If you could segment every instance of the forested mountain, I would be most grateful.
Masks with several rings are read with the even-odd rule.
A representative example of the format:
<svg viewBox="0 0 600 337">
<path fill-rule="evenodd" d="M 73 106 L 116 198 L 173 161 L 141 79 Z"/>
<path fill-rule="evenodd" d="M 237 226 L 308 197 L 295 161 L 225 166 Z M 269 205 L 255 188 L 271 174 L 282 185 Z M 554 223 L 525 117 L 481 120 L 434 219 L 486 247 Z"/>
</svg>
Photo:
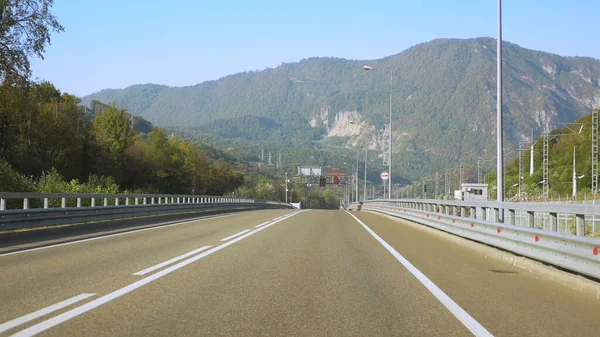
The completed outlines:
<svg viewBox="0 0 600 337">
<path fill-rule="evenodd" d="M 393 129 L 395 161 L 395 172 L 409 178 L 416 178 L 424 172 L 436 171 L 463 162 L 473 162 L 478 155 L 495 153 L 496 57 L 495 40 L 490 38 L 465 39 L 441 39 L 417 45 L 399 54 L 376 60 L 348 60 L 337 58 L 309 58 L 296 63 L 286 63 L 274 69 L 241 73 L 187 87 L 176 88 L 149 84 L 132 86 L 122 90 L 105 90 L 83 98 L 83 103 L 88 104 L 93 99 L 109 102 L 160 125 L 177 126 L 182 133 L 212 135 L 216 142 L 232 146 L 231 140 L 237 140 L 235 146 L 269 146 L 273 149 L 289 147 L 315 148 L 314 139 L 325 137 L 319 144 L 368 145 L 373 151 L 380 151 L 377 135 L 387 122 L 390 74 L 393 70 Z M 509 147 L 528 139 L 532 128 L 540 135 L 547 115 L 550 129 L 562 122 L 571 122 L 600 106 L 600 60 L 580 57 L 567 57 L 526 49 L 512 43 L 504 43 L 504 96 L 505 130 Z M 259 117 L 270 123 L 253 128 Z M 226 126 L 234 124 L 246 127 L 226 130 Z M 363 71 L 364 64 L 372 66 L 374 71 Z"/>
</svg>

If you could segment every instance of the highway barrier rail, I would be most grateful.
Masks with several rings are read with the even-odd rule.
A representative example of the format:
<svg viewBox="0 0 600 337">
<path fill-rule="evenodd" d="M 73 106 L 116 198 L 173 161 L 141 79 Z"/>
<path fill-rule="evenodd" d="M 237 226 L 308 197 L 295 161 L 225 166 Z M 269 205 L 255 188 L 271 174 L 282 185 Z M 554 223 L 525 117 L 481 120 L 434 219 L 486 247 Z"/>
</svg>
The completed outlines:
<svg viewBox="0 0 600 337">
<path fill-rule="evenodd" d="M 213 211 L 294 208 L 289 204 L 267 201 L 259 201 L 250 199 L 215 196 L 152 194 L 70 194 L 18 193 L 0 192 L 0 230 L 10 230 L 67 224 L 120 219 L 144 216 L 203 211 Z"/>
<path fill-rule="evenodd" d="M 600 279 L 600 239 L 585 236 L 590 232 L 590 223 L 600 218 L 600 206 L 577 204 L 520 203 L 484 201 L 461 201 L 414 199 L 404 200 L 375 200 L 349 205 L 348 210 L 367 210 L 380 212 L 434 228 L 544 262 L 584 275 Z M 565 219 L 564 231 L 559 224 L 559 219 Z M 499 221 L 503 215 L 504 222 Z"/>
</svg>

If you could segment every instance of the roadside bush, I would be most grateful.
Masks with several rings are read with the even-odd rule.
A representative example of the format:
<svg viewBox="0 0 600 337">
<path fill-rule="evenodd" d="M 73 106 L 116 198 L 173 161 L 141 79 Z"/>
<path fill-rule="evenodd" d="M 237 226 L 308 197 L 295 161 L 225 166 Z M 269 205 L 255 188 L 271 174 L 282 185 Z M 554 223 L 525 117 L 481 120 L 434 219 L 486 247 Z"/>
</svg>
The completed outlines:
<svg viewBox="0 0 600 337">
<path fill-rule="evenodd" d="M 33 179 L 20 173 L 9 164 L 1 159 L 0 162 L 0 192 L 35 192 L 35 183 Z M 10 209 L 22 208 L 22 200 L 14 200 L 8 199 L 6 207 Z"/>
</svg>

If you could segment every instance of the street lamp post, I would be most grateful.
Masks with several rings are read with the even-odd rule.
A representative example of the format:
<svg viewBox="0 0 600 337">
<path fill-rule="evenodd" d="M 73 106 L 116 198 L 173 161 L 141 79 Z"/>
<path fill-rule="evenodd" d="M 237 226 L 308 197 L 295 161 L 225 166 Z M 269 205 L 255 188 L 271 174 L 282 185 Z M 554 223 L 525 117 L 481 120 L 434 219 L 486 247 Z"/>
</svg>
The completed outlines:
<svg viewBox="0 0 600 337">
<path fill-rule="evenodd" d="M 366 201 L 367 199 L 367 164 L 368 148 L 366 143 L 365 145 L 365 161 L 364 180 L 363 197 L 363 201 Z"/>
<path fill-rule="evenodd" d="M 504 180 L 503 171 L 504 167 L 503 156 L 503 136 L 502 113 L 502 9 L 501 0 L 498 0 L 498 17 L 497 56 L 497 202 L 504 202 Z M 503 213 L 499 214 L 500 222 L 503 222 Z"/>
<path fill-rule="evenodd" d="M 390 74 L 390 84 L 389 107 L 389 137 L 388 172 L 389 176 L 388 183 L 388 199 L 392 198 L 391 194 L 392 180 L 392 92 L 393 76 L 393 72 L 391 69 Z M 374 70 L 374 68 L 364 65 L 363 69 L 368 71 L 370 70 Z"/>
<path fill-rule="evenodd" d="M 288 203 L 288 176 L 286 171 L 285 174 L 285 203 Z"/>
<path fill-rule="evenodd" d="M 359 149 L 357 146 L 357 152 L 356 171 L 356 177 L 355 186 L 356 190 L 355 197 L 355 202 L 359 202 L 359 177 L 358 173 L 359 163 Z"/>
</svg>

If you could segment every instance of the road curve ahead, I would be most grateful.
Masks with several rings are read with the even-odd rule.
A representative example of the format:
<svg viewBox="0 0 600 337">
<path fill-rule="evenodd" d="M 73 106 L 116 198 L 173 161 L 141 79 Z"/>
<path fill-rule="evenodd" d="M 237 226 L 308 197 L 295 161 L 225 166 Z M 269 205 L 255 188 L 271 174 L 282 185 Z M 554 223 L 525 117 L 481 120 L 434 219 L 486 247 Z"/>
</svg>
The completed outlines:
<svg viewBox="0 0 600 337">
<path fill-rule="evenodd" d="M 536 277 L 530 273 L 484 256 L 470 249 L 408 225 L 401 220 L 370 212 L 267 210 L 183 222 L 166 226 L 4 254 L 0 253 L 0 336 L 375 336 L 598 336 L 600 329 L 600 300 Z"/>
</svg>

